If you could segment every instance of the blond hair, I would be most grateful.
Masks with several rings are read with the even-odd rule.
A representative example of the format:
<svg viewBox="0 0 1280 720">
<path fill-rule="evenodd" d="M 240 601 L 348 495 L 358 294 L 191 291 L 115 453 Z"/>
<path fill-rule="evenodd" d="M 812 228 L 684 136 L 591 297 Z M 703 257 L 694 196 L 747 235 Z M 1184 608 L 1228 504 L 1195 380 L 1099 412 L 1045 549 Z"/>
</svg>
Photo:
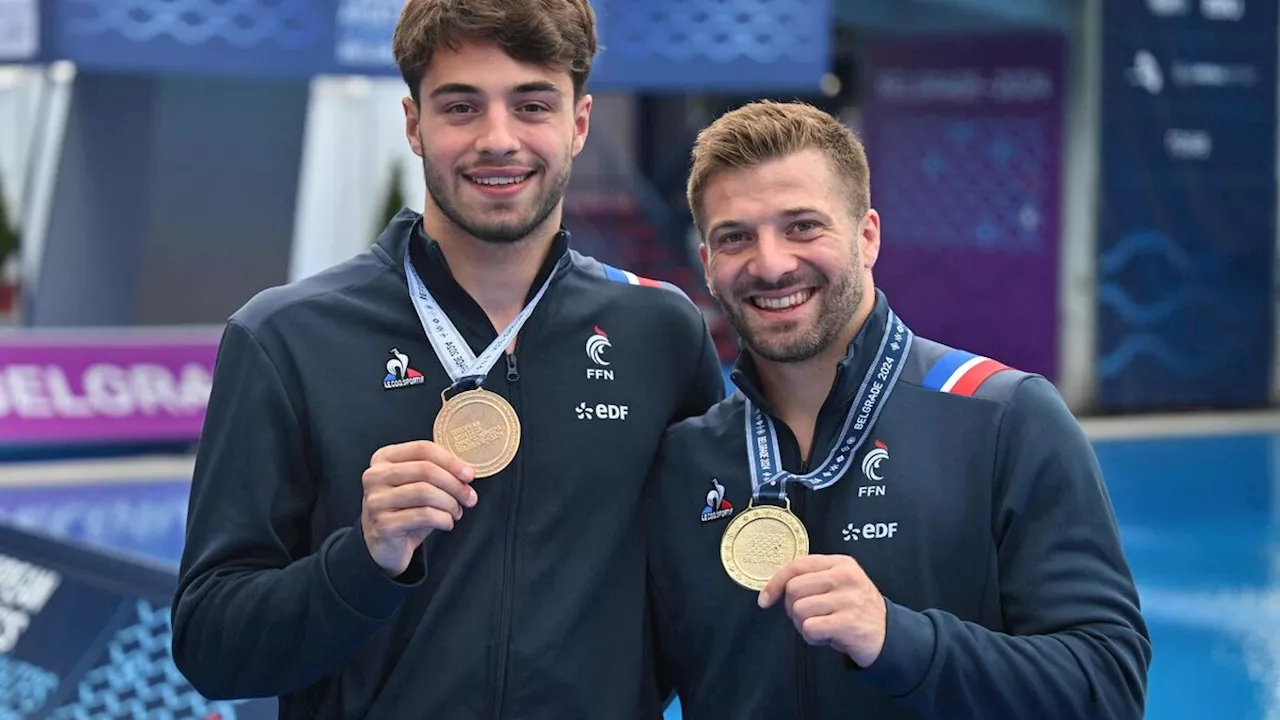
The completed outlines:
<svg viewBox="0 0 1280 720">
<path fill-rule="evenodd" d="M 707 184 L 717 174 L 726 170 L 748 168 L 807 149 L 817 149 L 827 157 L 835 174 L 845 182 L 848 188 L 854 217 L 859 218 L 870 209 L 869 167 L 864 147 L 852 131 L 829 114 L 803 102 L 757 101 L 743 106 L 723 115 L 699 133 L 692 152 L 691 170 L 687 186 L 687 200 L 699 233 L 704 232 L 703 202 Z"/>
</svg>

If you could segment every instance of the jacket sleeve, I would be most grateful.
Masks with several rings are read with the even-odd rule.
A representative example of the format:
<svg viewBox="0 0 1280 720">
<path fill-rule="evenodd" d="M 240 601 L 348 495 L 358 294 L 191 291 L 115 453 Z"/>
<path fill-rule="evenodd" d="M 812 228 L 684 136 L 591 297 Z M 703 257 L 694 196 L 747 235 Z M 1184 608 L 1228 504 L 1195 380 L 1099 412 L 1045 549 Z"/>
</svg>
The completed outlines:
<svg viewBox="0 0 1280 720">
<path fill-rule="evenodd" d="M 249 330 L 233 320 L 223 333 L 192 481 L 186 539 L 172 611 L 172 649 L 175 663 L 194 688 L 211 700 L 281 695 L 298 690 L 335 671 L 397 608 L 426 573 L 420 554 L 405 576 L 390 579 L 371 559 L 357 523 L 313 544 L 309 524 L 318 491 L 304 451 L 304 427 L 272 361 Z"/>
<path fill-rule="evenodd" d="M 1004 632 L 996 632 L 936 610 L 915 611 L 889 601 L 886 641 L 880 657 L 869 667 L 859 672 L 923 715 L 953 718 L 1039 718 L 1058 720 L 1140 720 L 1144 714 L 1148 669 L 1153 654 L 1135 585 L 1122 550 L 1114 514 L 1098 463 L 1088 440 L 1052 385 L 1042 378 L 1030 375 L 1019 384 L 1002 420 L 998 450 L 994 536 L 996 540 Z"/>
<path fill-rule="evenodd" d="M 646 666 L 646 687 L 656 690 L 657 717 L 661 717 L 676 696 L 679 681 L 685 674 L 680 665 L 679 643 L 660 582 L 655 576 L 654 563 L 660 554 L 658 550 L 664 531 L 662 520 L 663 496 L 663 478 L 671 473 L 667 458 L 671 448 L 669 439 L 672 435 L 670 428 L 664 435 L 647 480 L 642 500 L 641 516 L 646 540 L 647 565 L 646 576 L 646 649 L 649 660 Z"/>
<path fill-rule="evenodd" d="M 705 317 L 699 312 L 701 319 L 701 345 L 691 370 L 691 375 L 683 403 L 676 416 L 671 419 L 672 423 L 683 419 L 702 415 L 712 406 L 725 398 L 725 383 L 724 370 L 714 341 L 707 326 Z"/>
<path fill-rule="evenodd" d="M 675 689 L 671 656 L 671 649 L 666 645 L 669 632 L 666 618 L 662 615 L 656 588 L 650 574 L 648 581 L 645 618 L 646 646 L 647 661 L 644 668 L 646 693 L 650 688 L 654 691 L 653 702 L 649 702 L 646 694 L 645 708 L 653 707 L 652 711 L 640 715 L 661 718 L 675 697 Z"/>
</svg>

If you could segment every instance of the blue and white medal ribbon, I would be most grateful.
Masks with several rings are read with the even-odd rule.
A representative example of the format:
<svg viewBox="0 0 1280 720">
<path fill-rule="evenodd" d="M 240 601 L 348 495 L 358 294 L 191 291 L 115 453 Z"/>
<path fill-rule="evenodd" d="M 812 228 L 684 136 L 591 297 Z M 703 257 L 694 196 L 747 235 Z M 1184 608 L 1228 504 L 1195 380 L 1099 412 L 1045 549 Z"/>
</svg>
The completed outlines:
<svg viewBox="0 0 1280 720">
<path fill-rule="evenodd" d="M 898 379 L 914 338 L 912 331 L 890 310 L 885 331 L 876 355 L 846 416 L 836 443 L 822 464 L 807 474 L 799 475 L 782 470 L 777 433 L 772 420 L 747 398 L 745 417 L 748 456 L 752 479 L 753 500 L 768 499 L 786 501 L 786 484 L 795 483 L 817 490 L 835 484 L 850 468 L 859 449 L 868 436 Z"/>
<path fill-rule="evenodd" d="M 459 389 L 465 386 L 480 387 L 491 369 L 530 316 L 550 285 L 554 273 L 550 274 L 537 293 L 510 325 L 502 331 L 477 358 L 448 316 L 439 305 L 416 272 L 406 251 L 404 262 L 410 296 L 425 332 L 437 356 L 452 380 L 451 389 Z"/>
</svg>

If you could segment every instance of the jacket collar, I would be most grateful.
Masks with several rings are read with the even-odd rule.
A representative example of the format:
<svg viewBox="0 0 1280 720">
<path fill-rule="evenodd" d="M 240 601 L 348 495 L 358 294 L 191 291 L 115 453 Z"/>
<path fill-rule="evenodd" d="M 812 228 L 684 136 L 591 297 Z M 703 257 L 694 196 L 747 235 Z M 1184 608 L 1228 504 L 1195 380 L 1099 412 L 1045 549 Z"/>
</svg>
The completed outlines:
<svg viewBox="0 0 1280 720">
<path fill-rule="evenodd" d="M 422 214 L 405 208 L 392 218 L 377 240 L 377 244 L 397 267 L 402 267 L 405 249 L 409 248 L 411 262 L 418 275 L 443 307 L 455 307 L 470 304 L 478 311 L 479 307 L 454 278 L 439 243 L 427 236 L 422 226 Z M 550 251 L 529 290 L 526 302 L 532 299 L 548 276 L 569 260 L 570 234 L 563 226 L 557 233 Z"/>
<path fill-rule="evenodd" d="M 386 254 L 403 277 L 404 252 L 408 249 L 413 267 L 436 301 L 448 314 L 450 319 L 475 352 L 479 353 L 498 335 L 502 328 L 495 329 L 485 312 L 456 280 L 438 243 L 427 236 L 422 227 L 420 214 L 404 208 L 392 219 L 379 237 L 375 247 Z M 571 264 L 571 255 L 569 251 L 570 234 L 562 227 L 554 239 L 551 250 L 539 271 L 526 296 L 526 303 L 530 301 L 550 275 Z"/>
<path fill-rule="evenodd" d="M 839 362 L 834 383 L 823 406 L 823 413 L 845 411 L 859 390 L 863 378 L 873 363 L 888 321 L 889 307 L 885 295 L 878 288 L 874 290 L 876 299 L 872 312 L 848 346 L 845 357 Z M 774 415 L 772 408 L 760 389 L 759 376 L 751 355 L 743 346 L 731 372 L 730 379 L 750 400 L 768 414 Z"/>
</svg>

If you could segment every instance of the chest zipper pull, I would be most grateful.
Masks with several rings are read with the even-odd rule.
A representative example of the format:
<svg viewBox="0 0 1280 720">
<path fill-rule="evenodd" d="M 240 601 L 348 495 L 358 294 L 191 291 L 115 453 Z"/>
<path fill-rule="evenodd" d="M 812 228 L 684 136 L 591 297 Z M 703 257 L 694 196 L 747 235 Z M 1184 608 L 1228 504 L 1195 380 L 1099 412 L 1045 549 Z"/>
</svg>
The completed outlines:
<svg viewBox="0 0 1280 720">
<path fill-rule="evenodd" d="M 506 355 L 506 363 L 507 367 L 506 378 L 509 382 L 515 382 L 519 380 L 519 375 L 515 353 L 510 353 Z"/>
</svg>

